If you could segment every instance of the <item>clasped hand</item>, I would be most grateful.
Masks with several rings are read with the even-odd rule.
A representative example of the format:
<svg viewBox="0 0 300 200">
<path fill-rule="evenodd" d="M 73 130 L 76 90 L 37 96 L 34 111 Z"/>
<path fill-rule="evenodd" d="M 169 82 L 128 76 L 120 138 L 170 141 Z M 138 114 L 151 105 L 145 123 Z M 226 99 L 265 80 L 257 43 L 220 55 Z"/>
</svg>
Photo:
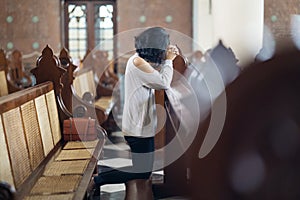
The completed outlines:
<svg viewBox="0 0 300 200">
<path fill-rule="evenodd" d="M 177 47 L 178 46 L 173 45 L 169 45 L 167 49 L 166 55 L 166 59 L 171 60 L 173 60 L 178 54 L 179 56 L 179 51 Z"/>
</svg>

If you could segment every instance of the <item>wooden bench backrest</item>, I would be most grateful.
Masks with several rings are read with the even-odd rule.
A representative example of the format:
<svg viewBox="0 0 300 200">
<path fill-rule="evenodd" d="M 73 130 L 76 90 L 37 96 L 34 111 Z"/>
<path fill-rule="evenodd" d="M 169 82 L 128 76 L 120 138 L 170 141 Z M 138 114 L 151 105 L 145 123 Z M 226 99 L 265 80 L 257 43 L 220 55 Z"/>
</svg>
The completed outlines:
<svg viewBox="0 0 300 200">
<path fill-rule="evenodd" d="M 92 70 L 86 70 L 84 69 L 81 73 L 76 76 L 74 80 L 73 85 L 78 96 L 81 97 L 82 97 L 85 92 L 90 92 L 95 98 L 96 94 L 96 87 L 94 81 L 94 74 Z"/>
<path fill-rule="evenodd" d="M 14 50 L 11 54 L 9 63 L 9 67 L 11 71 L 10 73 L 11 77 L 12 80 L 15 81 L 24 76 L 24 72 L 22 64 L 22 53 L 18 50 Z"/>
<path fill-rule="evenodd" d="M 6 78 L 6 74 L 4 70 L 1 70 L 0 73 L 0 97 L 3 96 L 7 95 L 8 93 L 8 88 Z"/>
<path fill-rule="evenodd" d="M 24 72 L 22 62 L 22 56 L 21 52 L 17 50 L 13 51 L 12 56 L 13 60 L 9 61 L 6 57 L 6 55 L 3 49 L 0 49 L 0 96 L 3 96 L 14 92 L 19 91 L 32 85 L 32 81 L 30 77 Z"/>
<path fill-rule="evenodd" d="M 30 76 L 26 74 L 24 68 L 22 60 L 23 58 L 22 52 L 16 49 L 11 53 L 11 54 L 9 58 L 8 65 L 8 70 L 7 77 L 8 81 L 10 81 L 12 85 L 18 88 L 19 89 L 23 89 L 32 86 L 32 80 Z"/>
<path fill-rule="evenodd" d="M 7 62 L 5 53 L 3 49 L 0 49 L 0 97 L 8 94 L 8 88 L 6 78 Z"/>
<path fill-rule="evenodd" d="M 61 135 L 57 110 L 55 97 L 52 82 L 45 82 L 45 83 L 0 98 L 0 149 L 1 147 L 0 155 L 1 159 L 0 166 L 0 180 L 8 182 L 18 190 L 20 187 L 29 176 L 33 170 L 35 170 L 42 161 L 59 142 L 61 139 Z"/>
</svg>

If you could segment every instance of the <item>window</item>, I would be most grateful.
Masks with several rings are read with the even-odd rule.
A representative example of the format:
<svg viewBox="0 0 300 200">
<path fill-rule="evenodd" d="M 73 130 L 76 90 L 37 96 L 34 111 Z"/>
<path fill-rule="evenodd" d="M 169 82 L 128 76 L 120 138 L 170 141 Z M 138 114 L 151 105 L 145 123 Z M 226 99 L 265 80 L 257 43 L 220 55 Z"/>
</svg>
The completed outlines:
<svg viewBox="0 0 300 200">
<path fill-rule="evenodd" d="M 109 59 L 113 59 L 114 50 L 114 46 L 113 37 L 115 33 L 115 0 L 102 0 L 96 1 L 91 0 L 87 1 L 79 0 L 65 0 L 64 10 L 65 12 L 65 42 L 65 46 L 69 51 L 71 57 L 74 58 L 83 59 L 87 52 L 93 50 L 97 45 L 101 45 L 101 50 L 108 51 Z"/>
</svg>

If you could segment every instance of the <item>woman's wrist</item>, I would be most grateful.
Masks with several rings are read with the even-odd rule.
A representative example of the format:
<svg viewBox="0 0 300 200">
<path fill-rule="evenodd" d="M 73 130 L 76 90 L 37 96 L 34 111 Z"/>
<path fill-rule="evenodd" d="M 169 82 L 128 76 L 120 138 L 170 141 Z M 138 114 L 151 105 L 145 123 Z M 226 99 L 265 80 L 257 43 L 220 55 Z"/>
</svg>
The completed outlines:
<svg viewBox="0 0 300 200">
<path fill-rule="evenodd" d="M 173 64 L 173 60 L 171 59 L 166 59 L 165 61 L 165 65 L 172 65 Z"/>
</svg>

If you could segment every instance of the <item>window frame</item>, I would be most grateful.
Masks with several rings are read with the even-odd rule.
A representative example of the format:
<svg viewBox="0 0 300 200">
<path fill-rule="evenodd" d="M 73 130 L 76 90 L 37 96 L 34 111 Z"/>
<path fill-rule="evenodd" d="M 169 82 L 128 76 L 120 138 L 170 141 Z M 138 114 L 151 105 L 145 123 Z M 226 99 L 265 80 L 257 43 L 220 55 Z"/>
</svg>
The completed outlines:
<svg viewBox="0 0 300 200">
<path fill-rule="evenodd" d="M 68 8 L 69 4 L 87 5 L 86 6 L 86 10 L 87 10 L 86 14 L 87 24 L 87 45 L 86 50 L 89 51 L 93 50 L 96 46 L 95 41 L 96 43 L 95 36 L 95 31 L 94 27 L 95 21 L 95 6 L 98 5 L 104 5 L 111 4 L 113 7 L 113 14 L 112 18 L 113 22 L 113 34 L 114 36 L 117 32 L 117 23 L 116 19 L 117 15 L 117 11 L 116 0 L 64 0 L 63 3 L 63 12 L 64 17 L 63 24 L 63 44 L 65 48 L 69 50 L 69 30 L 68 23 L 69 17 Z M 113 59 L 115 58 L 116 52 L 116 41 L 114 38 L 113 47 Z"/>
</svg>

